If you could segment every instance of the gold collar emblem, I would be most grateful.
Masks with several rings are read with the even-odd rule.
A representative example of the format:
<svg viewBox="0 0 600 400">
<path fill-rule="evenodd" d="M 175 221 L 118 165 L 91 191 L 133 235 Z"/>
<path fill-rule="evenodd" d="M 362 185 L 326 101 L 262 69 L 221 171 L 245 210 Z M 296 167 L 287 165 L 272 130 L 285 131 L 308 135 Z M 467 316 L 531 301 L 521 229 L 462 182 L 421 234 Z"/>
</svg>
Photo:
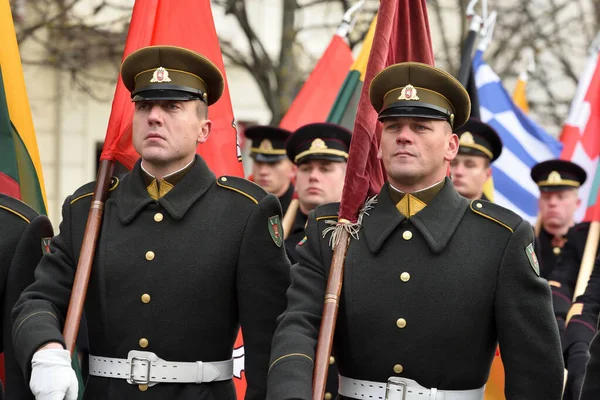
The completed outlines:
<svg viewBox="0 0 600 400">
<path fill-rule="evenodd" d="M 310 150 L 317 150 L 326 149 L 328 148 L 326 144 L 322 139 L 318 138 L 317 138 L 311 143 Z"/>
<path fill-rule="evenodd" d="M 154 72 L 151 80 L 149 82 L 154 83 L 171 82 L 171 80 L 169 77 L 169 71 L 162 67 L 158 67 Z"/>
<path fill-rule="evenodd" d="M 419 100 L 419 98 L 417 95 L 417 91 L 415 87 L 410 84 L 408 84 L 403 88 L 399 97 L 398 96 L 398 100 Z"/>
</svg>

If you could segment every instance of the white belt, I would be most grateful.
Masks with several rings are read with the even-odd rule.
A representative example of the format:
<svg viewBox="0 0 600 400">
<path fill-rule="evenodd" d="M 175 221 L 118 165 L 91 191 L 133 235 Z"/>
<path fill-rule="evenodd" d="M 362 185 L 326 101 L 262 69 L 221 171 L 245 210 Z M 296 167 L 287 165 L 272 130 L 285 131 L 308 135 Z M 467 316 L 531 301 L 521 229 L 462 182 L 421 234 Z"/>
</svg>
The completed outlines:
<svg viewBox="0 0 600 400">
<path fill-rule="evenodd" d="M 430 389 L 425 388 L 413 380 L 404 378 L 395 377 L 391 377 L 384 383 L 352 379 L 346 377 L 340 376 L 338 393 L 342 396 L 354 399 L 387 400 L 483 400 L 484 396 L 485 385 L 481 388 L 469 390 L 439 390 L 434 388 Z"/>
<path fill-rule="evenodd" d="M 122 359 L 89 355 L 89 375 L 121 379 L 126 379 L 129 384 L 145 384 L 151 386 L 161 383 L 204 383 L 216 381 L 222 381 L 232 379 L 233 373 L 233 360 L 214 362 L 171 362 L 160 359 L 155 353 L 131 350 L 128 354 L 128 359 Z"/>
</svg>

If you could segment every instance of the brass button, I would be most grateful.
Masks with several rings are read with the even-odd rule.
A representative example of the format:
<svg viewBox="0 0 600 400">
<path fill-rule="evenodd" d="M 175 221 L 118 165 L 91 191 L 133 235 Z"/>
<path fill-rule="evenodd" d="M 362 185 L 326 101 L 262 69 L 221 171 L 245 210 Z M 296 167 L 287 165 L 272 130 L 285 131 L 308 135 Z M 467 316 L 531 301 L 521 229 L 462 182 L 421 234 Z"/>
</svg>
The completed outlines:
<svg viewBox="0 0 600 400">
<path fill-rule="evenodd" d="M 152 251 L 147 251 L 145 255 L 145 257 L 148 261 L 152 261 L 155 257 L 155 253 Z"/>
<path fill-rule="evenodd" d="M 561 248 L 559 247 L 555 247 L 553 248 L 553 252 L 555 255 L 559 255 L 561 252 Z"/>
<path fill-rule="evenodd" d="M 139 345 L 141 348 L 145 348 L 148 347 L 149 343 L 147 339 L 145 338 L 141 338 L 139 341 Z"/>
<path fill-rule="evenodd" d="M 227 180 L 227 178 L 225 177 L 221 177 L 221 181 L 224 182 L 228 181 Z"/>
<path fill-rule="evenodd" d="M 476 203 L 476 207 L 480 209 L 483 207 L 482 203 Z"/>
<path fill-rule="evenodd" d="M 408 272 L 404 272 L 400 275 L 400 279 L 404 282 L 408 282 L 410 279 L 410 274 Z"/>
<path fill-rule="evenodd" d="M 331 365 L 335 364 L 336 361 L 334 357 L 332 355 L 329 359 L 329 364 Z"/>
<path fill-rule="evenodd" d="M 324 399 L 325 400 L 331 400 L 333 398 L 331 393 L 327 392 L 326 394 L 325 392 Z"/>
<path fill-rule="evenodd" d="M 402 236 L 404 240 L 409 240 L 411 239 L 413 235 L 412 232 L 407 230 L 403 232 Z"/>
<path fill-rule="evenodd" d="M 145 293 L 141 296 L 141 301 L 145 304 L 149 303 L 151 299 L 151 296 L 149 294 Z"/>
<path fill-rule="evenodd" d="M 156 213 L 154 216 L 155 223 L 156 222 L 161 222 L 163 219 L 163 214 L 161 213 Z"/>
<path fill-rule="evenodd" d="M 143 392 L 147 391 L 148 389 L 148 384 L 141 384 L 139 385 L 138 386 L 139 390 Z"/>
<path fill-rule="evenodd" d="M 407 323 L 405 319 L 404 318 L 400 318 L 397 320 L 397 324 L 398 328 L 402 328 L 401 329 L 405 327 Z"/>
<path fill-rule="evenodd" d="M 395 364 L 397 365 L 394 365 L 393 370 L 395 373 L 399 374 L 403 372 L 403 366 L 399 364 Z"/>
</svg>

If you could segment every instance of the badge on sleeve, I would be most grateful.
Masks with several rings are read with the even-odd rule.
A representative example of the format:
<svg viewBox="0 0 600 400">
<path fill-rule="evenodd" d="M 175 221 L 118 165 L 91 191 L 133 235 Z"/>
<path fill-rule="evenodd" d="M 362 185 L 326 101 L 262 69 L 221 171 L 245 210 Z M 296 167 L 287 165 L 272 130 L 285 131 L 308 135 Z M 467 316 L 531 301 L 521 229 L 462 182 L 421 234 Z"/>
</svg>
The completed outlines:
<svg viewBox="0 0 600 400">
<path fill-rule="evenodd" d="M 282 233 L 283 231 L 281 224 L 280 217 L 276 215 L 269 218 L 268 223 L 269 232 L 275 244 L 279 247 L 281 247 L 283 243 Z"/>
<path fill-rule="evenodd" d="M 537 275 L 540 276 L 540 269 L 538 260 L 533 247 L 533 243 L 530 243 L 525 249 L 526 254 L 529 260 L 531 266 Z"/>
<path fill-rule="evenodd" d="M 51 237 L 46 237 L 41 239 L 42 250 L 42 254 L 45 254 L 50 252 L 50 247 L 49 247 L 51 239 Z"/>
</svg>

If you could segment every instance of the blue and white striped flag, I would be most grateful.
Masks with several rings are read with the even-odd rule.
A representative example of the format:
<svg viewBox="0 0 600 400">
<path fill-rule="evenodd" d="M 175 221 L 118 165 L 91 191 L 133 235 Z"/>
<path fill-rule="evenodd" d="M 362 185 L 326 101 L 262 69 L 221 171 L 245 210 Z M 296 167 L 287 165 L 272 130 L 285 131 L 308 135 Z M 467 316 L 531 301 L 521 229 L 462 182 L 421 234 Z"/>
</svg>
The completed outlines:
<svg viewBox="0 0 600 400">
<path fill-rule="evenodd" d="M 494 185 L 494 202 L 512 210 L 531 223 L 535 224 L 538 212 L 538 205 L 539 189 L 530 177 L 530 170 L 537 163 L 554 158 L 558 158 L 562 149 L 562 144 L 533 121 L 518 108 L 502 85 L 499 77 L 483 59 L 483 52 L 479 50 L 474 56 L 473 65 L 480 106 L 481 120 L 494 128 L 500 136 L 504 146 L 500 157 L 492 164 Z"/>
</svg>

